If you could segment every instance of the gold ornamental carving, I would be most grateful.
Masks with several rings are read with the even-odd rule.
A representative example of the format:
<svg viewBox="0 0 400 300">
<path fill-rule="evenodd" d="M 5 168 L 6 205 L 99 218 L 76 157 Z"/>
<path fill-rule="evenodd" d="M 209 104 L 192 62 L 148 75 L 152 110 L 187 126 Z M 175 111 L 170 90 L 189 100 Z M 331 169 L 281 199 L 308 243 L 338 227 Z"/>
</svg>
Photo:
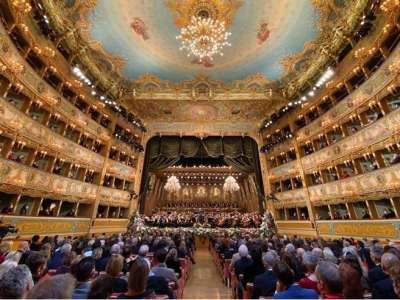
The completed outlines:
<svg viewBox="0 0 400 300">
<path fill-rule="evenodd" d="M 325 224 L 325 223 L 323 224 L 318 224 L 317 226 L 319 235 L 320 234 L 329 234 L 330 227 L 329 224 Z"/>
<path fill-rule="evenodd" d="M 395 224 L 391 223 L 383 224 L 375 224 L 371 222 L 371 223 L 342 223 L 334 225 L 334 234 L 342 236 L 349 236 L 370 237 L 378 237 L 395 238 L 397 237 Z"/>
<path fill-rule="evenodd" d="M 228 28 L 233 22 L 234 13 L 239 9 L 242 4 L 242 0 L 183 0 L 179 1 L 173 0 L 167 0 L 166 3 L 167 7 L 175 14 L 175 25 L 179 28 L 189 25 L 192 17 L 197 16 L 215 19 L 213 20 L 223 21 Z"/>
</svg>

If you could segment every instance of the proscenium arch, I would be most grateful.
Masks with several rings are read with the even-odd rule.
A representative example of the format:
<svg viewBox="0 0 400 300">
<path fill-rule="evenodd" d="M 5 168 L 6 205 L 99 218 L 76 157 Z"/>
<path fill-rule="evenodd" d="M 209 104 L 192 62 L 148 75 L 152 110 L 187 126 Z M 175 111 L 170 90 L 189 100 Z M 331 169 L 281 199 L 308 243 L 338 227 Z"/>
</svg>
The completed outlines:
<svg viewBox="0 0 400 300">
<path fill-rule="evenodd" d="M 241 172 L 250 174 L 254 172 L 260 213 L 264 211 L 264 192 L 261 171 L 257 142 L 252 138 L 248 136 L 211 136 L 204 138 L 193 136 L 154 136 L 148 140 L 146 147 L 144 162 L 139 195 L 139 208 L 141 213 L 144 213 L 146 195 L 149 183 L 149 173 L 162 170 L 175 164 L 183 157 L 188 158 L 195 157 L 200 151 L 213 158 L 222 157 L 226 163 Z"/>
</svg>

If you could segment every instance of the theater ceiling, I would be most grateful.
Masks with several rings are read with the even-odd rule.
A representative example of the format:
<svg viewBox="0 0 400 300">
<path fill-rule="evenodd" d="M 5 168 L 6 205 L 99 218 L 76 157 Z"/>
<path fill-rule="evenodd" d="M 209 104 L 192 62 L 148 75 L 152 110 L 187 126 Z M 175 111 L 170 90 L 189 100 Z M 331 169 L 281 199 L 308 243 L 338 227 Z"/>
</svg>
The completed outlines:
<svg viewBox="0 0 400 300">
<path fill-rule="evenodd" d="M 112 74 L 113 83 L 120 88 L 120 101 L 144 120 L 150 129 L 154 123 L 160 126 L 173 122 L 183 124 L 196 123 L 208 126 L 208 122 L 213 121 L 217 124 L 248 128 L 250 123 L 256 128 L 264 118 L 287 103 L 307 81 L 318 73 L 343 45 L 348 33 L 355 29 L 356 21 L 366 4 L 366 0 L 345 1 L 341 0 L 186 0 L 44 0 L 44 4 L 56 27 L 69 33 L 69 43 L 78 45 L 90 54 L 90 61 L 86 60 L 87 64 L 94 64 L 102 71 L 97 75 Z M 187 55 L 190 51 L 180 50 L 182 40 L 177 38 L 184 27 L 190 25 L 192 16 L 204 14 L 223 23 L 227 32 L 231 33 L 228 38 L 230 46 L 226 45 L 221 51 L 223 55 L 214 55 L 212 60 Z"/>
</svg>

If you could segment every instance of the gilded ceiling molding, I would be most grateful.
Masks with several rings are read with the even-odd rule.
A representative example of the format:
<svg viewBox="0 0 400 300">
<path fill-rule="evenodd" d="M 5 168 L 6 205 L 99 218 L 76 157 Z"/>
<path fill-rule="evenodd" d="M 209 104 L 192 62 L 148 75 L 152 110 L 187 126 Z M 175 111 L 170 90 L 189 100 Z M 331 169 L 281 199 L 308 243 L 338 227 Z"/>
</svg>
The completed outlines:
<svg viewBox="0 0 400 300">
<path fill-rule="evenodd" d="M 349 37 L 358 25 L 365 8 L 369 2 L 368 0 L 359 0 L 338 2 L 334 0 L 314 0 L 313 3 L 320 13 L 320 21 L 318 25 L 320 34 L 315 40 L 305 45 L 302 54 L 295 54 L 283 60 L 283 66 L 288 70 L 296 70 L 296 72 L 290 72 L 281 79 L 286 87 L 284 92 L 285 96 L 290 97 L 294 96 L 301 87 L 312 77 L 323 69 L 327 62 L 332 59 L 345 43 L 349 41 Z"/>
<path fill-rule="evenodd" d="M 160 80 L 157 76 L 150 74 L 144 74 L 138 79 L 131 82 L 130 86 L 131 92 L 125 95 L 125 98 L 136 100 L 154 100 L 158 99 L 173 100 L 243 100 L 261 99 L 268 100 L 273 97 L 278 97 L 283 99 L 273 83 L 265 78 L 263 74 L 254 74 L 243 80 L 236 80 L 231 83 L 226 83 L 220 80 L 215 80 L 205 75 L 198 75 L 192 80 L 186 80 L 176 83 L 166 80 Z"/>
<path fill-rule="evenodd" d="M 175 25 L 179 28 L 189 25 L 191 20 L 192 16 L 195 16 L 207 14 L 211 18 L 216 20 L 223 21 L 228 28 L 233 22 L 234 13 L 239 9 L 243 2 L 243 0 L 192 0 L 181 1 L 171 0 L 165 0 L 166 4 L 169 9 L 175 14 Z"/>
<path fill-rule="evenodd" d="M 182 136 L 191 135 L 200 137 L 215 136 L 236 136 L 245 135 L 251 137 L 257 141 L 258 137 L 256 133 L 257 129 L 257 126 L 254 126 L 254 123 L 241 123 L 237 122 L 233 123 L 225 122 L 205 122 L 201 123 L 187 122 L 177 122 L 173 123 L 167 122 L 155 122 L 148 124 L 148 136 L 149 138 L 156 135 L 175 135 Z"/>
<path fill-rule="evenodd" d="M 120 58 L 116 58 L 106 53 L 103 48 L 95 43 L 92 43 L 84 37 L 87 31 L 82 29 L 90 27 L 90 23 L 86 21 L 88 14 L 96 5 L 96 0 L 80 0 L 72 1 L 73 6 L 65 6 L 64 1 L 42 0 L 42 3 L 55 29 L 67 44 L 69 48 L 75 51 L 75 55 L 80 58 L 82 62 L 108 91 L 116 97 L 119 98 L 120 91 L 123 85 L 124 79 L 119 71 L 123 64 Z"/>
</svg>

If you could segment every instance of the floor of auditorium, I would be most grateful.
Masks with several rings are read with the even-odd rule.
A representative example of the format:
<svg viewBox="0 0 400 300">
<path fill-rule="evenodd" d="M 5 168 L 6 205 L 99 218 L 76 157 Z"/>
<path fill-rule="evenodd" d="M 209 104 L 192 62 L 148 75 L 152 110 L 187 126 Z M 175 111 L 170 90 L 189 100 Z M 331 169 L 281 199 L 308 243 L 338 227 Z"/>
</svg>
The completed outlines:
<svg viewBox="0 0 400 300">
<path fill-rule="evenodd" d="M 188 281 L 184 290 L 183 298 L 188 299 L 226 299 L 231 298 L 230 289 L 224 285 L 215 265 L 214 265 L 212 257 L 209 251 L 206 247 L 199 247 L 195 255 L 196 264 L 193 267 Z"/>
</svg>

